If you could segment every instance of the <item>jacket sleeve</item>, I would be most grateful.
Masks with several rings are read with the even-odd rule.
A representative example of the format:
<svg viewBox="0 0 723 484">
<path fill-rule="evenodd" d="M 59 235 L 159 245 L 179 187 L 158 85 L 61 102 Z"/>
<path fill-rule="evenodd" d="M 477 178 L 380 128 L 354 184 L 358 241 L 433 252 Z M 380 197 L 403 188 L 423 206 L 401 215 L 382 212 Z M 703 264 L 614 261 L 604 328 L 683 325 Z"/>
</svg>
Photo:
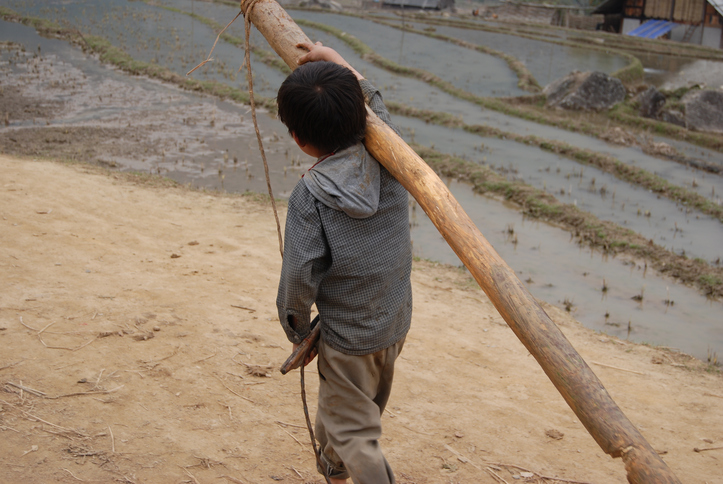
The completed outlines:
<svg viewBox="0 0 723 484">
<path fill-rule="evenodd" d="M 302 180 L 290 196 L 286 221 L 284 254 L 277 298 L 277 306 L 280 322 L 291 343 L 300 343 L 310 333 L 310 309 L 317 296 L 319 285 L 330 265 L 330 253 L 315 201 Z"/>
<path fill-rule="evenodd" d="M 369 81 L 365 79 L 359 80 L 359 82 L 366 101 L 374 113 L 386 124 L 391 128 L 401 137 L 401 134 L 396 126 L 392 124 L 390 115 L 383 101 L 382 96 L 378 89 Z"/>
</svg>

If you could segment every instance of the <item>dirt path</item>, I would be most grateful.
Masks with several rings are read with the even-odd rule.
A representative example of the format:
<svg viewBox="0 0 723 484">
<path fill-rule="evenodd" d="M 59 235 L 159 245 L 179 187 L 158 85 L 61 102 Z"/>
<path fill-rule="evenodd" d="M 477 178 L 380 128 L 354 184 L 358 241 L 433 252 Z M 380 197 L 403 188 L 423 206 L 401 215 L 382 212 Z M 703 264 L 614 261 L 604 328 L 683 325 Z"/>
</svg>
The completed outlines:
<svg viewBox="0 0 723 484">
<path fill-rule="evenodd" d="M 280 263 L 271 209 L 248 198 L 210 195 L 83 166 L 0 157 L 0 383 L 0 483 L 90 482 L 244 482 L 321 482 L 315 471 L 299 399 L 298 372 L 283 377 L 276 369 L 290 351 L 275 314 L 275 292 Z M 520 477 L 520 468 L 501 466 L 508 463 L 543 475 L 594 483 L 624 482 L 623 465 L 604 455 L 482 293 L 461 271 L 418 261 L 413 270 L 415 313 L 389 408 L 382 445 L 401 483 L 494 483 L 486 465 L 509 483 Z M 614 398 L 684 483 L 723 483 L 723 449 L 697 453 L 692 449 L 723 446 L 723 378 L 696 360 L 662 350 L 630 344 L 585 329 L 559 309 L 544 306 L 603 381 Z M 309 394 L 314 402 L 316 374 L 310 371 Z M 249 365 L 262 365 L 253 377 Z"/>
</svg>

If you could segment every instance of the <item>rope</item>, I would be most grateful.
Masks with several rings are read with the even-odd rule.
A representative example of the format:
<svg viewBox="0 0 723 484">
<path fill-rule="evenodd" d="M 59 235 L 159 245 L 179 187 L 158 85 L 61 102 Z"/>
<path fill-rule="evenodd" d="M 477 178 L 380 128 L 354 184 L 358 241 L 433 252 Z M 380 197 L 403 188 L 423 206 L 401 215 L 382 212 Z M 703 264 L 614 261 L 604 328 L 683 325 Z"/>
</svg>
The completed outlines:
<svg viewBox="0 0 723 484">
<path fill-rule="evenodd" d="M 256 114 L 252 75 L 250 63 L 250 20 L 248 14 L 253 6 L 260 0 L 251 0 L 246 4 L 244 12 L 244 3 L 241 1 L 241 10 L 219 33 L 206 59 L 191 70 L 185 75 L 189 75 L 207 63 L 213 60 L 211 56 L 222 34 L 239 16 L 243 14 L 245 19 L 245 63 L 247 67 L 247 75 L 252 116 L 258 143 L 263 162 L 267 187 L 271 202 L 276 222 L 280 253 L 283 260 L 283 242 L 282 238 L 279 218 L 270 180 L 268 165 L 258 125 Z"/>
<path fill-rule="evenodd" d="M 250 61 L 250 11 L 259 0 L 251 0 L 245 4 L 242 0 L 240 5 L 245 19 L 245 62 L 247 69 L 247 74 L 252 116 L 259 146 L 263 161 L 268 189 L 276 221 L 280 252 L 283 260 L 283 244 L 279 219 L 271 187 L 268 166 L 257 122 L 255 104 L 253 92 L 253 82 Z M 316 461 L 323 474 L 326 483 L 331 484 L 327 471 L 321 460 L 321 449 L 317 448 L 316 441 L 310 419 L 305 389 L 305 381 L 304 370 L 306 359 L 313 347 L 309 347 L 304 355 L 302 363 L 300 367 L 300 377 L 301 395 L 306 422 Z"/>
<path fill-rule="evenodd" d="M 283 260 L 283 242 L 282 238 L 279 218 L 271 186 L 268 165 L 257 121 L 255 103 L 253 89 L 253 82 L 250 61 L 250 30 L 251 22 L 249 16 L 250 11 L 259 0 L 252 0 L 245 4 L 241 2 L 241 8 L 246 8 L 243 12 L 245 21 L 245 63 L 247 67 L 247 75 L 252 117 L 259 147 L 263 162 L 267 186 L 273 210 L 276 223 L 280 254 Z"/>
<path fill-rule="evenodd" d="M 330 480 L 327 474 L 326 466 L 322 463 L 320 453 L 321 455 L 321 449 L 317 448 L 315 436 L 312 428 L 307 404 L 305 388 L 304 369 L 307 356 L 313 350 L 313 345 L 307 349 L 300 367 L 301 395 L 306 422 L 317 463 L 322 472 L 327 484 L 331 484 Z"/>
</svg>

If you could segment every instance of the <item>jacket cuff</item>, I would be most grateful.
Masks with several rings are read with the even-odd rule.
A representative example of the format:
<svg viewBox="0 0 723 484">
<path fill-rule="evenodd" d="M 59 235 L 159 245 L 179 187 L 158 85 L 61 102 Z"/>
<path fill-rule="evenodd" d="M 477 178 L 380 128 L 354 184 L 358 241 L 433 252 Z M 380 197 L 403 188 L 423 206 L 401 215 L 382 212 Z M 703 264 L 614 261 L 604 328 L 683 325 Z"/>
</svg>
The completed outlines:
<svg viewBox="0 0 723 484">
<path fill-rule="evenodd" d="M 366 79 L 361 79 L 359 83 L 363 93 L 366 103 L 369 104 L 374 95 L 379 92 L 377 88 L 369 81 Z"/>
<path fill-rule="evenodd" d="M 310 332 L 310 328 L 309 315 L 303 316 L 294 311 L 288 310 L 284 312 L 280 312 L 280 321 L 289 341 L 295 344 L 300 344 L 303 340 Z M 294 328 L 291 323 L 292 319 L 296 319 L 296 327 Z"/>
</svg>

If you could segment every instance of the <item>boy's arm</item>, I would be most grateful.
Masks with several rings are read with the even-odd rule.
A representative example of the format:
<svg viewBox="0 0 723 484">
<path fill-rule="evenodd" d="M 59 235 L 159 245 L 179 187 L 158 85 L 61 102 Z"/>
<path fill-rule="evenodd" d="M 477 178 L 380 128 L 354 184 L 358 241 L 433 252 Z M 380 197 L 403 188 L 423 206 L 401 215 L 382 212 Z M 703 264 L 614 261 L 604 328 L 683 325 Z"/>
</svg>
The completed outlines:
<svg viewBox="0 0 723 484">
<path fill-rule="evenodd" d="M 298 59 L 298 64 L 302 65 L 309 62 L 322 61 L 333 62 L 349 69 L 358 79 L 367 103 L 373 112 L 399 135 L 401 134 L 396 127 L 391 122 L 391 118 L 387 109 L 383 102 L 382 97 L 379 91 L 371 82 L 367 80 L 357 71 L 339 54 L 334 49 L 323 46 L 321 42 L 316 42 L 315 44 L 307 43 L 303 43 L 297 44 L 297 47 L 306 49 L 308 53 Z"/>
<path fill-rule="evenodd" d="M 318 217 L 313 197 L 307 192 L 298 192 L 296 190 L 289 201 L 285 233 L 286 241 L 277 298 L 277 306 L 280 322 L 290 342 L 298 344 L 310 333 L 310 308 L 316 299 L 319 285 L 329 265 L 329 252 L 324 232 Z"/>
</svg>

